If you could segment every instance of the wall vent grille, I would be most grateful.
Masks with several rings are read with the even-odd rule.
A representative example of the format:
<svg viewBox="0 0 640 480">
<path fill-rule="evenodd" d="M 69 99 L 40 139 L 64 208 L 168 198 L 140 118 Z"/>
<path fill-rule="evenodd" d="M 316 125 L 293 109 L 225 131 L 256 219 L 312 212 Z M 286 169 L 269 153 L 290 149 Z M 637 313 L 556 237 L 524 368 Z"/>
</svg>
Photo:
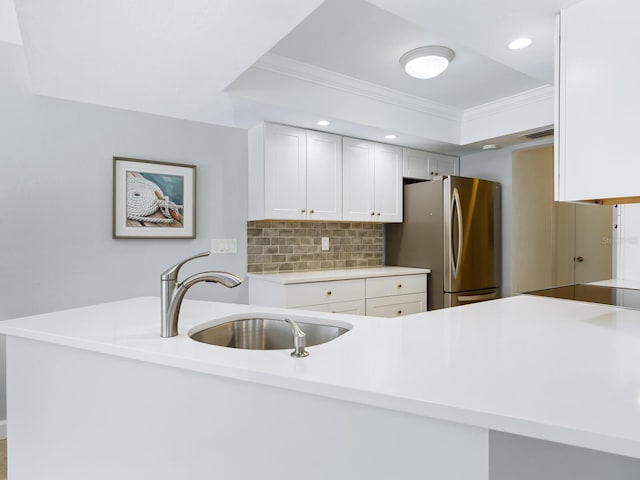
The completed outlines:
<svg viewBox="0 0 640 480">
<path fill-rule="evenodd" d="M 554 130 L 555 129 L 551 128 L 549 129 L 543 130 L 527 134 L 522 136 L 527 138 L 530 139 L 535 139 L 544 137 L 549 136 L 554 134 Z"/>
</svg>

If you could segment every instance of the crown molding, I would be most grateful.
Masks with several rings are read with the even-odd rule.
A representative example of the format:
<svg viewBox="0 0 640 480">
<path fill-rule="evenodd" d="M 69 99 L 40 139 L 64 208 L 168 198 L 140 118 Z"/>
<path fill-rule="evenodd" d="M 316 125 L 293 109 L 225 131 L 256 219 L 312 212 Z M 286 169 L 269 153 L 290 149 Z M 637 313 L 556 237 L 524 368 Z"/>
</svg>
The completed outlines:
<svg viewBox="0 0 640 480">
<path fill-rule="evenodd" d="M 435 117 L 461 122 L 463 117 L 463 110 L 375 84 L 338 73 L 276 54 L 267 53 L 252 66 L 256 68 L 338 90 L 368 98 L 377 101 L 412 110 Z"/>
<path fill-rule="evenodd" d="M 523 92 L 467 109 L 463 112 L 463 123 L 501 114 L 511 110 L 527 107 L 537 103 L 550 102 L 554 102 L 554 87 L 550 85 L 546 85 Z"/>
</svg>

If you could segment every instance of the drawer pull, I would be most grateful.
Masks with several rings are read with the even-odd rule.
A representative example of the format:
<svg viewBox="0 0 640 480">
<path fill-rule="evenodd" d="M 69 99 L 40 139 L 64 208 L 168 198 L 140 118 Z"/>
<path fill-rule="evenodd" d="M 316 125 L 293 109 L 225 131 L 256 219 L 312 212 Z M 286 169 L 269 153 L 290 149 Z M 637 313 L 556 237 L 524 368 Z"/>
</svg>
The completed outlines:
<svg viewBox="0 0 640 480">
<path fill-rule="evenodd" d="M 400 315 L 402 314 L 402 310 L 398 310 L 397 314 Z"/>
<path fill-rule="evenodd" d="M 402 284 L 398 284 L 397 287 L 397 288 L 401 289 L 399 288 L 402 288 Z"/>
<path fill-rule="evenodd" d="M 329 296 L 332 295 L 332 291 L 327 291 L 327 295 Z"/>
</svg>

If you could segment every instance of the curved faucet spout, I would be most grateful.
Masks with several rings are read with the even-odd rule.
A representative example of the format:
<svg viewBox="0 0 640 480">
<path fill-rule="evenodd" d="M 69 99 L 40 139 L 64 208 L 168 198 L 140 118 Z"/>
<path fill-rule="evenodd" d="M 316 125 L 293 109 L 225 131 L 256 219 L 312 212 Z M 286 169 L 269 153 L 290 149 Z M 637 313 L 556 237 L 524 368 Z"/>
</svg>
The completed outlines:
<svg viewBox="0 0 640 480">
<path fill-rule="evenodd" d="M 183 281 L 181 285 L 186 289 L 197 283 L 204 281 L 205 282 L 218 283 L 228 288 L 232 288 L 241 284 L 243 280 L 238 276 L 232 273 L 217 271 L 212 271 L 210 272 L 205 272 L 194 274 Z"/>
<path fill-rule="evenodd" d="M 242 283 L 242 278 L 231 273 L 218 271 L 214 271 L 198 273 L 191 276 L 186 279 L 181 283 L 177 283 L 177 277 L 180 267 L 189 260 L 203 256 L 207 256 L 210 252 L 204 252 L 181 262 L 165 272 L 161 277 L 161 337 L 170 337 L 177 336 L 178 332 L 178 317 L 182 301 L 188 289 L 197 283 L 204 282 L 218 283 L 228 288 L 236 287 Z"/>
</svg>

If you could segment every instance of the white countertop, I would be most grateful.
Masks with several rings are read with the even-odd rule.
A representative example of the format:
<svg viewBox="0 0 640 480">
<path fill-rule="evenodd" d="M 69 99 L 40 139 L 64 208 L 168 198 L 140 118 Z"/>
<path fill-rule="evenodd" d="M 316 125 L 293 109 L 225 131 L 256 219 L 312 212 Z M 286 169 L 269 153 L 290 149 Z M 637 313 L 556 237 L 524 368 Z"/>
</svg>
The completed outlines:
<svg viewBox="0 0 640 480">
<path fill-rule="evenodd" d="M 631 280 L 625 279 L 627 280 L 615 279 L 610 279 L 608 280 L 598 281 L 594 282 L 590 282 L 589 285 L 621 288 L 634 289 L 640 289 L 640 280 Z"/>
<path fill-rule="evenodd" d="M 260 280 L 284 284 L 289 284 L 352 279 L 390 276 L 399 275 L 422 274 L 431 273 L 430 269 L 415 268 L 392 266 L 340 269 L 287 272 L 285 273 L 251 273 L 247 274 L 248 277 L 262 279 Z"/>
<path fill-rule="evenodd" d="M 185 300 L 181 313 L 178 338 L 159 338 L 159 298 L 147 297 L 0 322 L 0 333 L 43 341 L 185 369 L 249 381 L 502 431 L 640 458 L 640 312 L 607 306 L 525 295 L 392 319 L 296 311 L 297 316 L 324 318 L 326 323 L 347 322 L 353 325 L 353 330 L 326 344 L 309 347 L 310 357 L 294 360 L 287 351 L 250 351 L 204 345 L 191 340 L 186 334 L 195 325 L 242 312 L 286 312 L 280 309 Z"/>
</svg>

